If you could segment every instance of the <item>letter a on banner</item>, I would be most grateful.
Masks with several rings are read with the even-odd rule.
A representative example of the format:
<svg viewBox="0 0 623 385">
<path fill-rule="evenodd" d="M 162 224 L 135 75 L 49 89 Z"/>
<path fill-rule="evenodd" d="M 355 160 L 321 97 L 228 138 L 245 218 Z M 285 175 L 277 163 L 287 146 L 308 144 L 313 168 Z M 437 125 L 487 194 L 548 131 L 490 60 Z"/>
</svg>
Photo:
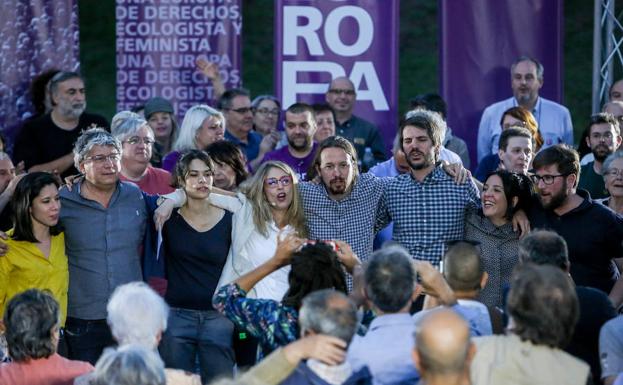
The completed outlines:
<svg viewBox="0 0 623 385">
<path fill-rule="evenodd" d="M 353 82 L 356 92 L 355 115 L 371 122 L 379 128 L 388 151 L 396 133 L 397 121 L 398 40 L 399 0 L 348 0 L 342 1 L 276 0 L 275 33 L 275 89 L 284 109 L 296 102 L 316 103 L 325 101 L 325 94 L 332 79 L 345 76 Z M 364 148 L 355 140 L 358 153 Z"/>
<path fill-rule="evenodd" d="M 215 63 L 218 67 L 225 89 L 241 86 L 241 51 L 240 47 L 242 24 L 242 0 L 219 1 L 189 0 L 182 2 L 174 2 L 163 0 L 152 0 L 148 2 L 132 2 L 117 0 L 116 12 L 117 90 L 117 110 L 127 110 L 156 96 L 170 100 L 179 118 L 190 106 L 198 104 L 215 104 L 215 95 L 211 80 L 197 70 L 196 60 L 200 58 Z"/>
</svg>

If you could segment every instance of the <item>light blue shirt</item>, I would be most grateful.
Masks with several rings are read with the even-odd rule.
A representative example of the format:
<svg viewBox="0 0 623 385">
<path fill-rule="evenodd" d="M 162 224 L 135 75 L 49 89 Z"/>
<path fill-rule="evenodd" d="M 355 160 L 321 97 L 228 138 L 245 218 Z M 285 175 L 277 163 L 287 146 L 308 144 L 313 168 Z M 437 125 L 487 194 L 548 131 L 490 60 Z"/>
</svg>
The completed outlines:
<svg viewBox="0 0 623 385">
<path fill-rule="evenodd" d="M 559 104 L 541 97 L 539 97 L 535 106 L 532 112 L 544 141 L 542 149 L 560 143 L 565 143 L 571 146 L 574 144 L 573 137 L 573 129 L 569 110 L 565 107 Z M 503 113 L 508 109 L 518 105 L 514 97 L 495 103 L 486 108 L 482 115 L 479 127 L 477 149 L 479 161 L 487 155 L 492 154 L 497 154 L 499 138 L 501 131 L 500 121 Z"/>
<path fill-rule="evenodd" d="M 347 353 L 347 359 L 354 372 L 367 365 L 372 375 L 374 384 L 378 385 L 402 383 L 415 383 L 419 379 L 419 375 L 413 363 L 411 356 L 414 345 L 414 335 L 415 323 L 408 313 L 382 315 L 373 320 L 365 336 L 356 335 L 353 339 Z"/>
</svg>

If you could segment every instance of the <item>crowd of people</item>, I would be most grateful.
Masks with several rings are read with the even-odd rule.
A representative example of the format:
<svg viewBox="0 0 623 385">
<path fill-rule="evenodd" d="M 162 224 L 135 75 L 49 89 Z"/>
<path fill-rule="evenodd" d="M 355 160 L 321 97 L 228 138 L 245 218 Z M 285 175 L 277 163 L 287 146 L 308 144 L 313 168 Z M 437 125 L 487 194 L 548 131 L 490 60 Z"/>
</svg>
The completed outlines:
<svg viewBox="0 0 623 385">
<path fill-rule="evenodd" d="M 477 164 L 470 163 L 468 145 L 446 125 L 447 106 L 439 94 L 417 95 L 397 128 L 389 158 L 377 126 L 353 114 L 358 92 L 347 77 L 337 77 L 327 87 L 326 104 L 282 106 L 274 95 L 252 97 L 247 89 L 224 89 L 213 64 L 198 60 L 198 69 L 214 82 L 218 103 L 189 107 L 178 127 L 172 102 L 157 96 L 129 111 L 120 111 L 110 119 L 86 112 L 85 85 L 79 73 L 50 71 L 35 79 L 38 113 L 23 124 L 13 149 L 0 152 L 0 255 L 0 359 L 0 384 L 157 384 L 331 384 L 623 384 L 623 291 L 623 154 L 621 130 L 623 123 L 623 79 L 613 84 L 604 111 L 592 116 L 576 151 L 569 110 L 538 95 L 545 71 L 536 59 L 522 55 L 510 67 L 512 97 L 485 108 L 478 131 Z"/>
</svg>

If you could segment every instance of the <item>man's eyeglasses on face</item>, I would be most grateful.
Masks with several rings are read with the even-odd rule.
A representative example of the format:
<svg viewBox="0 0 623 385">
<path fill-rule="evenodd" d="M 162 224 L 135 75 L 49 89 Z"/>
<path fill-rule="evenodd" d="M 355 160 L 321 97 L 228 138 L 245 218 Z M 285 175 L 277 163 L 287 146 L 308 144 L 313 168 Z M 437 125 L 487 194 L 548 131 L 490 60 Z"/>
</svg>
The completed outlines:
<svg viewBox="0 0 623 385">
<path fill-rule="evenodd" d="M 355 91 L 354 90 L 342 89 L 329 89 L 329 93 L 336 95 L 345 94 L 343 95 L 351 96 L 355 95 Z"/>
<path fill-rule="evenodd" d="M 232 111 L 237 113 L 243 115 L 249 112 L 252 112 L 252 107 L 241 107 L 239 108 L 234 109 L 228 108 L 224 108 L 224 110 Z"/>
<path fill-rule="evenodd" d="M 143 138 L 136 136 L 130 138 L 124 141 L 127 143 L 133 145 L 135 145 L 141 142 L 148 146 L 153 144 L 155 142 L 154 139 L 147 137 L 143 137 Z"/>
<path fill-rule="evenodd" d="M 276 186 L 280 185 L 284 187 L 290 185 L 292 182 L 292 178 L 289 176 L 284 176 L 280 178 L 266 178 L 265 183 L 268 187 L 273 188 L 278 187 Z"/>
<path fill-rule="evenodd" d="M 104 155 L 99 155 L 88 157 L 85 158 L 86 161 L 90 161 L 94 163 L 101 164 L 105 163 L 107 161 L 113 162 L 114 163 L 120 160 L 120 154 L 116 153 L 112 153 L 114 154 Z"/>
<path fill-rule="evenodd" d="M 259 108 L 255 109 L 254 111 L 257 113 L 264 115 L 269 115 L 278 116 L 280 111 L 277 109 Z"/>
<path fill-rule="evenodd" d="M 599 141 L 603 139 L 604 140 L 608 141 L 613 139 L 613 137 L 612 132 L 606 132 L 602 134 L 600 133 L 595 132 L 590 135 L 593 140 Z"/>
<path fill-rule="evenodd" d="M 569 175 L 567 172 L 567 174 L 549 175 L 550 174 L 543 175 L 539 175 L 535 174 L 531 176 L 532 180 L 535 185 L 538 185 L 541 180 L 546 185 L 550 185 L 554 183 L 556 177 L 565 177 Z"/>
</svg>

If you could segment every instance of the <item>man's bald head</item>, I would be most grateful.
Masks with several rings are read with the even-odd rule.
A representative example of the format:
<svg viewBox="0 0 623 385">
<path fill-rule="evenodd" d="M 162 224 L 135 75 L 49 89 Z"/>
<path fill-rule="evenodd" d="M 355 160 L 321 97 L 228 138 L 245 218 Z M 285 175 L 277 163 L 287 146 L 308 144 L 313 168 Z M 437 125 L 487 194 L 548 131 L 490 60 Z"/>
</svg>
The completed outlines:
<svg viewBox="0 0 623 385">
<path fill-rule="evenodd" d="M 448 309 L 433 310 L 421 319 L 416 328 L 414 359 L 417 368 L 425 379 L 427 375 L 449 375 L 462 373 L 469 364 L 471 352 L 470 330 L 465 320 L 452 310 Z"/>
</svg>

